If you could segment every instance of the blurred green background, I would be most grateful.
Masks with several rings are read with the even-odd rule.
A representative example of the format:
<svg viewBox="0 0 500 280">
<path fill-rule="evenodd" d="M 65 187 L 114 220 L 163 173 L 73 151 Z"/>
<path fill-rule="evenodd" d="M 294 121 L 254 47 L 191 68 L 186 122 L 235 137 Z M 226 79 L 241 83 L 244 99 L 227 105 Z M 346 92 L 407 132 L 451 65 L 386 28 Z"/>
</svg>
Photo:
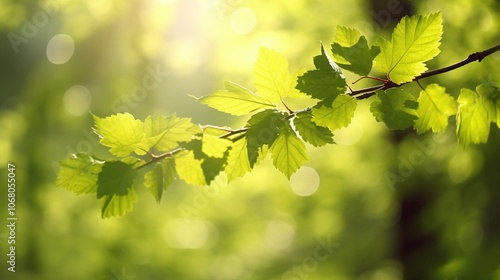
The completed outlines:
<svg viewBox="0 0 500 280">
<path fill-rule="evenodd" d="M 90 112 L 102 117 L 126 111 L 141 119 L 150 114 L 176 114 L 202 124 L 241 126 L 247 119 L 229 117 L 199 104 L 187 95 L 203 96 L 221 88 L 226 79 L 251 88 L 253 65 L 260 45 L 273 48 L 289 58 L 292 70 L 312 67 L 312 57 L 319 53 L 319 41 L 330 44 L 337 24 L 358 28 L 373 42 L 376 36 L 387 36 L 400 18 L 407 14 L 425 14 L 441 10 L 445 21 L 441 55 L 428 64 L 429 68 L 442 67 L 465 58 L 468 54 L 498 45 L 500 36 L 500 1 L 485 0 L 409 1 L 344 0 L 336 1 L 167 0 L 102 1 L 58 0 L 41 1 L 2 0 L 0 4 L 0 91 L 0 160 L 2 184 L 0 188 L 0 279 L 52 280 L 67 279 L 127 280 L 138 279 L 340 279 L 344 280 L 455 279 L 500 279 L 500 194 L 499 183 L 500 133 L 494 127 L 488 144 L 464 149 L 458 145 L 454 133 L 454 119 L 448 132 L 437 136 L 416 136 L 413 131 L 392 132 L 375 122 L 369 111 L 370 100 L 360 102 L 352 124 L 335 135 L 336 145 L 320 148 L 308 147 L 310 160 L 289 182 L 267 160 L 251 173 L 227 186 L 220 177 L 211 187 L 199 188 L 177 182 L 168 189 L 160 206 L 138 181 L 139 200 L 133 211 L 120 218 L 100 220 L 100 202 L 91 196 L 78 196 L 54 186 L 58 162 L 73 152 L 86 152 L 105 158 L 111 155 L 96 143 Z M 500 85 L 500 54 L 449 73 L 425 80 L 423 84 L 438 82 L 456 97 L 461 87 L 473 88 L 481 82 Z M 7 272 L 7 163 L 16 164 L 17 200 L 16 273 Z M 145 88 L 144 78 L 152 74 L 158 82 Z M 373 86 L 369 80 L 355 86 Z M 416 93 L 419 86 L 404 86 Z M 346 73 L 350 82 L 357 78 Z"/>
</svg>

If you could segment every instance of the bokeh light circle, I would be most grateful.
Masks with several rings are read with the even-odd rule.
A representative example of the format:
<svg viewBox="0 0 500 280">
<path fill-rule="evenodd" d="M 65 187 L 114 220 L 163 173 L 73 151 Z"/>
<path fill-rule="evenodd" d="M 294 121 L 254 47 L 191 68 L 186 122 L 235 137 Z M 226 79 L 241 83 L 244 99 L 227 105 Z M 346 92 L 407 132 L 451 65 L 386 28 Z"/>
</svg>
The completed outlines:
<svg viewBox="0 0 500 280">
<path fill-rule="evenodd" d="M 73 38 L 66 34 L 58 34 L 51 38 L 47 45 L 46 52 L 47 57 L 50 62 L 54 64 L 63 64 L 70 60 L 74 53 L 75 48 L 75 44 Z"/>
<path fill-rule="evenodd" d="M 244 7 L 235 10 L 232 14 L 230 20 L 230 25 L 232 29 L 235 33 L 243 35 L 251 32 L 255 28 L 256 22 L 256 18 L 255 13 L 251 9 Z"/>
<path fill-rule="evenodd" d="M 292 191 L 296 194 L 300 196 L 309 196 L 315 193 L 318 188 L 320 183 L 320 179 L 319 175 L 315 169 L 307 166 L 303 166 L 303 167 L 299 169 L 296 173 L 291 176 L 290 180 L 290 184 Z"/>
<path fill-rule="evenodd" d="M 63 100 L 64 109 L 70 114 L 76 116 L 80 116 L 88 112 L 91 104 L 91 96 L 90 92 L 86 87 L 79 85 L 75 85 L 70 88 L 66 91 L 64 95 Z"/>
</svg>

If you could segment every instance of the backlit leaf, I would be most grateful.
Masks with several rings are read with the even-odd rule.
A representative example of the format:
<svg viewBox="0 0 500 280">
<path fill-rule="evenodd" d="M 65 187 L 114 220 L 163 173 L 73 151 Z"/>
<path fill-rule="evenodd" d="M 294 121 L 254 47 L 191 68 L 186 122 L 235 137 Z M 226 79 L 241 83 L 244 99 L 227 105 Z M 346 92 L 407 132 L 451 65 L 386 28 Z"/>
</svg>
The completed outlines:
<svg viewBox="0 0 500 280">
<path fill-rule="evenodd" d="M 424 63 L 433 58 L 440 52 L 439 48 L 442 34 L 442 17 L 440 12 L 424 16 L 419 15 L 410 17 L 406 16 L 399 22 L 394 31 L 390 42 L 384 39 L 379 40 L 378 44 L 380 47 L 381 53 L 374 59 L 375 68 L 383 72 L 387 73 L 390 80 L 398 84 L 412 81 L 417 76 L 428 70 Z"/>
<path fill-rule="evenodd" d="M 202 142 L 202 152 L 208 156 L 211 157 L 218 158 L 222 158 L 230 145 L 231 145 L 231 141 L 227 139 L 221 138 L 218 136 L 210 134 L 210 133 L 205 132 L 203 133 Z"/>
<path fill-rule="evenodd" d="M 281 99 L 291 94 L 294 90 L 295 82 L 290 74 L 288 67 L 288 61 L 286 57 L 275 51 L 264 47 L 261 47 L 259 51 L 256 63 L 254 70 L 255 86 L 257 89 L 257 95 L 276 104 L 281 103 Z"/>
<path fill-rule="evenodd" d="M 351 120 L 354 115 L 355 110 L 357 106 L 357 101 L 354 97 L 347 95 L 342 94 L 338 96 L 332 101 L 329 99 L 319 103 L 316 106 L 312 108 L 313 120 L 317 125 L 328 127 L 331 131 L 336 130 L 341 128 L 346 127 L 350 124 Z"/>
<path fill-rule="evenodd" d="M 273 110 L 267 110 L 254 115 L 248 120 L 247 125 L 248 129 L 246 133 L 248 155 L 248 159 L 250 163 L 250 167 L 253 168 L 255 163 L 258 161 L 259 151 L 266 145 L 270 146 L 276 139 L 281 126 L 283 125 L 285 116 L 280 112 Z"/>
<path fill-rule="evenodd" d="M 345 79 L 339 67 L 335 63 L 327 54 L 323 45 L 321 45 L 321 55 L 316 56 L 314 59 L 314 63 L 316 67 L 316 70 L 308 71 L 298 78 L 297 84 L 296 88 L 314 98 L 322 100 L 328 98 L 334 98 L 338 95 L 344 93 L 346 90 L 346 84 Z"/>
<path fill-rule="evenodd" d="M 144 128 L 145 138 L 148 144 L 148 148 L 153 147 L 157 150 L 163 152 L 169 151 L 179 146 L 179 143 L 191 140 L 193 137 L 193 130 L 195 127 L 190 118 L 179 118 L 174 114 L 170 116 L 148 116 L 144 122 Z"/>
<path fill-rule="evenodd" d="M 500 89 L 490 84 L 482 84 L 476 87 L 476 92 L 481 96 L 491 102 L 486 102 L 489 118 L 492 122 L 496 122 L 498 128 L 500 128 Z"/>
<path fill-rule="evenodd" d="M 486 96 L 478 94 L 478 93 L 466 88 L 462 88 L 458 100 L 457 129 L 457 134 L 459 142 L 464 146 L 468 146 L 472 143 L 473 144 L 486 143 L 488 139 L 490 130 L 490 124 L 491 120 L 490 115 L 494 108 L 492 102 L 486 98 Z"/>
<path fill-rule="evenodd" d="M 248 155 L 247 144 L 247 140 L 244 136 L 236 141 L 232 144 L 228 155 L 227 164 L 225 168 L 225 173 L 227 174 L 228 182 L 232 181 L 239 177 L 243 176 L 247 172 L 251 170 Z"/>
<path fill-rule="evenodd" d="M 248 114 L 259 110 L 276 107 L 271 102 L 258 96 L 257 96 L 247 89 L 234 83 L 226 82 L 225 84 L 226 90 L 221 90 L 204 97 L 198 99 L 199 102 L 222 112 L 238 116 Z"/>
<path fill-rule="evenodd" d="M 175 167 L 178 175 L 180 179 L 184 180 L 186 183 L 199 186 L 205 185 L 206 181 L 203 170 L 201 166 L 204 160 L 200 159 L 196 159 L 193 151 L 186 150 L 181 152 L 176 155 L 175 160 Z"/>
<path fill-rule="evenodd" d="M 405 129 L 414 125 L 414 123 L 418 118 L 417 108 L 418 104 L 412 95 L 398 88 L 396 89 L 390 89 L 384 92 L 378 92 L 377 97 L 371 105 L 370 109 L 378 122 L 384 122 L 389 129 Z"/>
<path fill-rule="evenodd" d="M 148 148 L 147 142 L 143 138 L 144 125 L 141 120 L 136 120 L 130 113 L 120 113 L 104 118 L 100 118 L 94 115 L 95 127 L 95 131 L 101 138 L 100 143 L 105 146 L 110 148 L 109 152 L 118 157 L 125 157 L 129 155 L 133 152 L 142 156 Z"/>
<path fill-rule="evenodd" d="M 175 169 L 175 161 L 171 158 L 166 158 L 159 163 L 155 164 L 154 168 L 150 170 L 145 174 L 144 179 L 144 185 L 153 196 L 158 203 L 161 201 L 162 195 L 164 190 L 174 181 L 176 172 Z"/>
<path fill-rule="evenodd" d="M 107 218 L 119 216 L 122 216 L 133 208 L 133 204 L 137 201 L 137 196 L 133 188 L 130 188 L 125 195 L 106 195 L 101 198 L 101 215 L 102 219 Z"/>
<path fill-rule="evenodd" d="M 457 113 L 457 104 L 453 97 L 445 92 L 445 88 L 435 84 L 431 84 L 421 91 L 418 100 L 419 105 L 417 111 L 419 117 L 415 123 L 415 127 L 418 133 L 422 133 L 431 130 L 435 133 L 442 132 L 445 130 L 448 125 L 448 121 L 449 117 Z"/>
<path fill-rule="evenodd" d="M 337 26 L 335 34 L 334 42 L 332 45 L 333 58 L 341 68 L 345 69 L 362 76 L 368 75 L 372 68 L 372 62 L 376 56 L 380 53 L 380 48 L 376 46 L 370 48 L 365 37 L 361 35 L 359 31 L 355 29 L 341 26 Z"/>
<path fill-rule="evenodd" d="M 271 156 L 274 166 L 284 174 L 288 178 L 299 169 L 302 164 L 308 160 L 306 149 L 304 142 L 299 138 L 297 136 L 288 122 L 280 128 L 279 135 L 270 148 Z"/>
<path fill-rule="evenodd" d="M 132 189 L 133 182 L 135 178 L 135 169 L 131 166 L 123 162 L 119 161 L 109 161 L 104 163 L 101 171 L 98 175 L 97 187 L 97 198 L 101 198 L 106 195 L 126 195 L 131 187 Z"/>
<path fill-rule="evenodd" d="M 133 186 L 136 173 L 133 167 L 120 161 L 107 161 L 102 167 L 102 169 L 98 176 L 97 185 L 97 198 L 101 198 L 102 202 L 101 207 L 101 214 L 102 218 L 106 218 L 114 216 L 121 216 L 126 212 L 131 210 L 134 203 L 137 199 Z"/>
<path fill-rule="evenodd" d="M 96 193 L 97 189 L 97 177 L 100 172 L 104 162 L 97 160 L 86 154 L 75 154 L 70 157 L 60 162 L 58 175 L 55 186 L 69 190 L 77 194 L 85 194 Z"/>
<path fill-rule="evenodd" d="M 307 111 L 297 114 L 294 120 L 294 125 L 296 129 L 304 141 L 309 143 L 316 147 L 323 146 L 329 143 L 334 143 L 333 138 L 332 140 L 333 135 L 329 129 L 325 127 L 319 126 L 311 120 L 313 116 L 311 111 Z"/>
</svg>

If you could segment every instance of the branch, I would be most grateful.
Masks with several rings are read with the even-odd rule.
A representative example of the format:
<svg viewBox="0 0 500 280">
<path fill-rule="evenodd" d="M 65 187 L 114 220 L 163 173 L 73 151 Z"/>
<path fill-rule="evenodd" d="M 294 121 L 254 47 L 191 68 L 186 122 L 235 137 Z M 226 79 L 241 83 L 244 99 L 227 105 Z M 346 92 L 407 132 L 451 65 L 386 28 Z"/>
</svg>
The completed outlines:
<svg viewBox="0 0 500 280">
<path fill-rule="evenodd" d="M 173 157 L 176 154 L 184 150 L 184 148 L 180 147 L 179 147 L 159 155 L 152 154 L 151 156 L 151 160 L 147 162 L 140 166 L 136 167 L 137 170 L 147 166 L 156 162 L 160 161 L 165 158 L 169 157 Z"/>
<path fill-rule="evenodd" d="M 475 61 L 481 62 L 484 58 L 496 52 L 500 52 L 500 45 L 497 45 L 489 49 L 483 51 L 470 54 L 467 58 L 459 62 L 446 67 L 436 69 L 425 72 L 418 76 L 413 79 L 412 82 L 415 81 L 448 72 L 456 69 Z M 356 97 L 358 99 L 365 99 L 370 97 L 375 94 L 376 91 L 381 90 L 386 90 L 392 88 L 396 88 L 408 83 L 397 84 L 389 80 L 381 85 L 366 88 L 352 91 L 349 95 Z"/>
<path fill-rule="evenodd" d="M 412 82 L 417 82 L 422 79 L 448 72 L 456 69 L 475 61 L 481 62 L 486 57 L 496 52 L 500 52 L 500 44 L 489 49 L 483 51 L 470 54 L 467 58 L 459 62 L 446 67 L 436 69 L 425 72 L 413 79 Z M 387 89 L 400 87 L 410 82 L 399 84 L 394 83 L 390 80 L 386 80 L 383 84 L 352 91 L 348 94 L 361 100 L 368 98 L 374 95 L 379 90 L 387 90 Z M 181 146 L 177 148 L 159 155 L 151 154 L 151 160 L 135 169 L 139 169 L 154 163 L 168 157 L 173 157 L 175 154 L 184 150 Z M 221 127 L 209 125 L 206 125 L 202 128 L 212 128 L 227 131 L 227 133 L 220 136 L 220 138 L 226 139 L 234 135 L 242 134 L 246 133 L 248 131 L 248 127 L 233 130 Z M 296 111 L 292 111 L 283 101 L 283 104 L 290 113 L 286 118 L 288 120 L 296 116 L 297 114 L 311 110 L 311 107 Z M 241 135 L 237 138 L 244 136 Z"/>
</svg>

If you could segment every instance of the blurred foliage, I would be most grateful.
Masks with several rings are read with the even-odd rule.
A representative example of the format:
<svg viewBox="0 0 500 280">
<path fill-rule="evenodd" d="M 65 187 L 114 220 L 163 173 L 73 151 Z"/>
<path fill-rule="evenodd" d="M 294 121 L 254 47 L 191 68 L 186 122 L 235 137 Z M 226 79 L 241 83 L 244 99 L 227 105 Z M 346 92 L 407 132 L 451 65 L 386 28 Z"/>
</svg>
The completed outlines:
<svg viewBox="0 0 500 280">
<path fill-rule="evenodd" d="M 319 42 L 331 43 L 337 24 L 358 28 L 370 39 L 386 32 L 407 12 L 425 14 L 441 10 L 444 18 L 444 32 L 440 56 L 428 64 L 430 69 L 459 61 L 469 54 L 499 44 L 500 2 L 491 0 L 405 1 L 302 1 L 194 0 L 81 1 L 75 0 L 22 1 L 4 0 L 0 5 L 1 60 L 3 66 L 0 70 L 0 148 L 1 178 L 6 178 L 8 161 L 15 164 L 17 173 L 17 271 L 14 275 L 6 270 L 6 228 L 2 226 L 0 241 L 2 260 L 1 279 L 304 279 L 500 279 L 500 236 L 498 174 L 499 132 L 493 129 L 488 144 L 464 149 L 459 146 L 452 130 L 437 137 L 417 136 L 410 132 L 390 133 L 369 114 L 369 101 L 360 102 L 352 125 L 333 136 L 338 145 L 320 148 L 308 147 L 310 160 L 290 182 L 273 168 L 269 159 L 252 172 L 228 185 L 218 182 L 209 187 L 196 187 L 175 183 L 163 194 L 164 199 L 160 205 L 142 188 L 138 188 L 139 201 L 132 212 L 121 218 L 101 221 L 98 202 L 94 197 L 77 196 L 55 186 L 56 163 L 71 153 L 80 151 L 108 157 L 107 152 L 98 146 L 89 111 L 101 117 L 126 110 L 142 120 L 147 115 L 177 113 L 179 117 L 192 117 L 194 122 L 240 127 L 246 118 L 227 119 L 223 114 L 196 103 L 188 94 L 201 96 L 222 88 L 224 81 L 230 80 L 246 85 L 251 84 L 253 64 L 260 46 L 272 47 L 290 58 L 291 69 L 310 68 Z M 438 83 L 456 97 L 461 86 L 474 89 L 481 81 L 499 86 L 499 54 L 452 72 L 425 80 L 423 84 Z M 1 187 L 1 220 L 6 221 L 6 187 Z M 402 178 L 393 185 L 386 180 L 389 172 Z M 145 77 L 156 74 L 156 84 L 145 84 Z M 324 243 L 339 244 L 335 249 L 323 249 Z M 355 87 L 370 85 L 371 81 L 362 81 Z M 12 44 L 13 33 L 19 41 Z"/>
</svg>

